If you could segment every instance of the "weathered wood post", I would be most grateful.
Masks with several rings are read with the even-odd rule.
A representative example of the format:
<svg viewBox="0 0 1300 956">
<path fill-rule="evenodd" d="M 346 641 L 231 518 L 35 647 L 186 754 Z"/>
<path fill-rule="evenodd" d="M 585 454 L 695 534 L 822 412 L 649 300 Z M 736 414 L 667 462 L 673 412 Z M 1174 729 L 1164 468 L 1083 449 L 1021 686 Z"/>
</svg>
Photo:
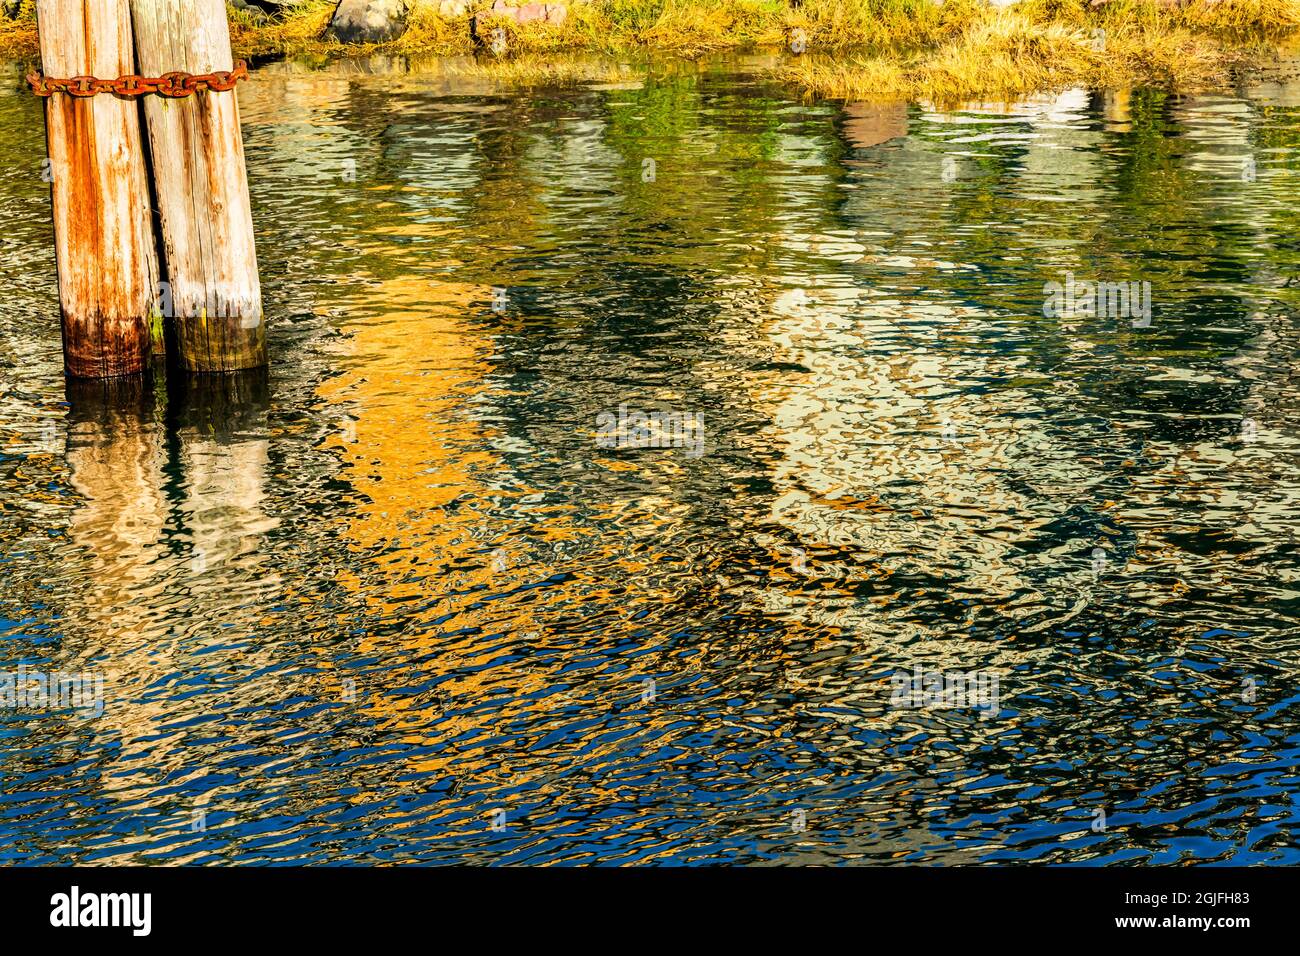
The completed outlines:
<svg viewBox="0 0 1300 956">
<path fill-rule="evenodd" d="M 157 291 L 158 267 L 138 109 L 135 103 L 104 94 L 80 96 L 56 91 L 47 98 L 46 122 L 66 374 L 75 378 L 105 378 L 143 372 L 150 362 L 149 314 Z M 47 77 L 66 79 L 89 76 L 111 80 L 134 72 L 131 24 L 127 0 L 37 0 L 37 17 L 43 69 Z"/>
<path fill-rule="evenodd" d="M 147 96 L 145 105 L 170 298 L 180 362 L 188 371 L 227 372 L 267 365 L 265 327 L 236 92 L 202 89 L 182 98 Z M 138 67 L 142 74 L 156 78 L 177 72 L 202 75 L 234 68 L 224 0 L 131 0 Z"/>
</svg>

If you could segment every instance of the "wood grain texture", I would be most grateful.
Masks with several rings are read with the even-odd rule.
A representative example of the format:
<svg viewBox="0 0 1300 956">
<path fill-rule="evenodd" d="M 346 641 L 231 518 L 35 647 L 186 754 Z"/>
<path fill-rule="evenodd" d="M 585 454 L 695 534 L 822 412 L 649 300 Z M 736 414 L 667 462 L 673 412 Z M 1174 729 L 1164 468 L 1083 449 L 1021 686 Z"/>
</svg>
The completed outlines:
<svg viewBox="0 0 1300 956">
<path fill-rule="evenodd" d="M 141 373 L 150 361 L 149 313 L 156 293 L 159 275 L 138 106 L 134 103 L 103 95 L 81 99 L 58 92 L 46 102 L 46 120 L 66 372 L 71 377 L 102 378 Z M 84 74 L 109 79 L 134 72 L 133 45 L 128 0 L 37 0 L 37 14 L 43 69 L 47 75 L 66 78 Z"/>
<path fill-rule="evenodd" d="M 181 364 L 192 372 L 226 372 L 263 366 L 267 363 L 265 329 L 237 95 L 232 92 L 205 92 L 175 100 L 154 96 L 144 98 L 164 254 Z M 142 74 L 156 77 L 172 71 L 203 73 L 234 68 L 224 0 L 131 0 L 138 66 Z"/>
</svg>

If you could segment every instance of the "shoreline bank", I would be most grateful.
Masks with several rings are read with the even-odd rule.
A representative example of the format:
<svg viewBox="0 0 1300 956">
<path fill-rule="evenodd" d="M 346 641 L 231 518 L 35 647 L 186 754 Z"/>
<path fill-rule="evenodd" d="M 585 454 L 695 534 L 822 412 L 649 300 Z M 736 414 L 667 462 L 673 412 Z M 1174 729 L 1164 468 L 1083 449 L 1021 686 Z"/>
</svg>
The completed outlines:
<svg viewBox="0 0 1300 956">
<path fill-rule="evenodd" d="M 233 45 L 237 57 L 477 56 L 476 71 L 504 85 L 539 86 L 589 81 L 589 70 L 566 66 L 565 55 L 579 53 L 629 57 L 666 55 L 693 58 L 711 53 L 780 48 L 786 60 L 772 70 L 772 78 L 811 97 L 838 99 L 926 99 L 945 102 L 980 96 L 1013 96 L 1050 92 L 1071 86 L 1097 88 L 1148 85 L 1184 92 L 1229 84 L 1239 72 L 1267 62 L 1280 47 L 1300 39 L 1300 0 L 1106 0 L 1096 7 L 1086 0 L 1026 0 L 1001 9 L 973 0 L 805 0 L 796 7 L 783 0 L 592 0 L 567 4 L 564 15 L 549 21 L 473 11 L 463 0 L 414 0 L 398 37 L 383 43 L 343 43 L 329 36 L 336 0 L 306 0 L 283 15 L 271 16 L 247 9 L 229 9 Z M 23 0 L 15 20 L 0 19 L 0 58 L 33 60 L 38 57 L 33 0 Z"/>
</svg>

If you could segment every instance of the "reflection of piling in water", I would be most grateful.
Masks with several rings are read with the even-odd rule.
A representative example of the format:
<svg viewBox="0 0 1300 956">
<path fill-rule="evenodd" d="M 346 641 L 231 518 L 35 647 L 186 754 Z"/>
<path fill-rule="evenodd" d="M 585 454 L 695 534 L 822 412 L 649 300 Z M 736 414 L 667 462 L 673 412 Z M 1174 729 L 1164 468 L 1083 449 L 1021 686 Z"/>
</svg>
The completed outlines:
<svg viewBox="0 0 1300 956">
<path fill-rule="evenodd" d="M 162 452 L 155 410 L 155 386 L 151 375 L 103 380 L 69 380 L 66 387 L 69 404 L 67 457 L 71 484 L 83 500 L 72 518 L 69 533 L 85 554 L 84 620 L 93 634 L 106 640 L 124 629 L 136 629 L 140 622 L 133 618 L 136 591 L 151 575 L 150 569 L 158 553 L 167 510 L 162 492 Z"/>
<path fill-rule="evenodd" d="M 165 414 L 157 406 L 163 390 L 146 377 L 69 383 L 69 463 L 72 485 L 83 500 L 71 518 L 70 535 L 86 556 L 77 576 L 83 582 L 76 607 L 67 608 L 70 637 L 89 632 L 67 667 L 77 666 L 76 656 L 92 658 L 107 654 L 105 732 L 128 740 L 149 737 L 175 715 L 174 704 L 145 692 L 162 675 L 186 674 L 215 664 L 216 657 L 194 658 L 223 633 L 243 638 L 258 632 L 280 577 L 268 571 L 260 538 L 275 524 L 263 511 L 269 444 L 266 427 L 270 395 L 264 370 L 221 376 L 183 376 L 173 372 L 167 383 Z M 102 785 L 108 790 L 130 786 L 130 775 L 106 775 Z M 252 694 L 259 688 L 245 684 L 240 693 Z"/>
<path fill-rule="evenodd" d="M 147 375 L 101 380 L 67 380 L 68 422 L 67 459 L 71 484 L 81 499 L 70 518 L 68 533 L 78 552 L 71 560 L 78 586 L 65 607 L 62 669 L 96 671 L 103 675 L 105 708 L 99 725 L 126 738 L 155 731 L 151 719 L 158 715 L 126 703 L 136 695 L 158 663 L 153 651 L 163 645 L 170 626 L 163 610 L 168 595 L 166 530 L 169 510 L 164 489 L 164 436 L 159 422 L 156 379 Z M 127 788 L 126 778 L 109 773 L 100 778 L 104 789 Z"/>
<path fill-rule="evenodd" d="M 147 546 L 155 539 L 162 515 L 159 480 L 155 384 L 150 375 L 100 380 L 68 380 L 66 393 L 69 402 L 67 451 L 73 487 L 86 499 L 88 507 L 81 509 L 78 517 L 91 519 L 91 525 L 99 531 L 98 539 L 87 542 L 94 554 L 103 559 L 119 552 Z"/>
<path fill-rule="evenodd" d="M 70 407 L 69 424 L 81 421 L 95 421 L 110 423 L 141 416 L 152 417 L 156 404 L 156 381 L 151 375 L 143 375 L 100 380 L 70 380 L 65 383 L 65 392 Z"/>
<path fill-rule="evenodd" d="M 264 429 L 270 404 L 269 377 L 265 367 L 221 376 L 189 375 L 173 372 L 168 384 L 168 423 L 175 431 L 191 428 L 218 441 L 229 441 L 239 434 Z"/>
<path fill-rule="evenodd" d="M 181 477 L 177 494 L 182 531 L 188 533 L 191 549 L 189 556 L 195 591 L 223 590 L 235 574 L 249 587 L 259 588 L 271 579 L 251 573 L 260 563 L 261 537 L 277 524 L 262 512 L 269 455 L 267 424 L 270 401 L 266 369 L 255 369 L 223 376 L 173 375 L 169 381 L 167 423 L 175 439 L 172 464 Z"/>
</svg>

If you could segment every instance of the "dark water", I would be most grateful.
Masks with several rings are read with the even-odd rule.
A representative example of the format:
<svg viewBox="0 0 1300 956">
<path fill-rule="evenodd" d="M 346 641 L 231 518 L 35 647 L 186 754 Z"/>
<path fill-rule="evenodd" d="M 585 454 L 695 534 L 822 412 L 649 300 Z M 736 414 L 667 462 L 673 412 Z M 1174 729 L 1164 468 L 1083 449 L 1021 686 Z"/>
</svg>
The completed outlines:
<svg viewBox="0 0 1300 956">
<path fill-rule="evenodd" d="M 388 76 L 266 67 L 240 89 L 274 366 L 231 383 L 163 381 L 64 390 L 40 108 L 6 79 L 0 107 L 0 669 L 98 673 L 103 678 L 103 715 L 63 708 L 0 708 L 0 859 L 11 862 L 941 863 L 1295 863 L 1300 775 L 1299 513 L 1300 87 L 1269 84 L 1187 99 L 1150 91 L 952 109 L 802 103 L 761 80 L 747 61 L 659 67 L 648 81 L 512 94 L 438 73 Z M 703 416 L 704 449 L 601 447 L 596 416 L 622 406 Z M 1150 316 L 1044 315 L 1044 283 L 1075 278 L 1150 283 Z M 998 682 L 994 706 L 898 706 L 890 676 L 919 666 Z"/>
</svg>

